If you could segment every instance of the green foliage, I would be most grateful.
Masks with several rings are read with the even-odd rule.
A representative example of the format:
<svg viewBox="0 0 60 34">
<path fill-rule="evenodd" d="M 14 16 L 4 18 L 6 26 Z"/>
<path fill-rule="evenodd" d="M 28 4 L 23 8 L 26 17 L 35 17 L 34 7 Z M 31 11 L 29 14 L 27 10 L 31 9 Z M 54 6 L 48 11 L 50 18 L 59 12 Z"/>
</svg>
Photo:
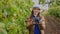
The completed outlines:
<svg viewBox="0 0 60 34">
<path fill-rule="evenodd" d="M 56 7 L 52 7 L 48 10 L 48 14 L 52 16 L 54 16 L 60 18 L 60 6 Z"/>
<path fill-rule="evenodd" d="M 26 27 L 25 24 L 26 26 L 25 21 L 27 17 L 28 16 L 29 16 L 31 11 L 30 8 L 33 4 L 31 1 L 33 0 L 0 0 L 0 34 L 24 34 L 22 33 L 27 34 L 28 34 L 27 29 L 26 31 Z"/>
<path fill-rule="evenodd" d="M 60 5 L 60 0 L 56 0 L 57 5 Z"/>
<path fill-rule="evenodd" d="M 50 6 L 60 6 L 60 0 L 53 0 L 52 4 L 51 2 L 52 5 Z"/>
<path fill-rule="evenodd" d="M 60 18 L 60 0 L 54 0 L 54 2 L 52 2 L 52 4 L 50 8 L 49 9 L 47 14 L 53 16 Z"/>
<path fill-rule="evenodd" d="M 44 4 L 45 2 L 45 0 L 39 0 L 40 2 L 40 3 Z"/>
</svg>

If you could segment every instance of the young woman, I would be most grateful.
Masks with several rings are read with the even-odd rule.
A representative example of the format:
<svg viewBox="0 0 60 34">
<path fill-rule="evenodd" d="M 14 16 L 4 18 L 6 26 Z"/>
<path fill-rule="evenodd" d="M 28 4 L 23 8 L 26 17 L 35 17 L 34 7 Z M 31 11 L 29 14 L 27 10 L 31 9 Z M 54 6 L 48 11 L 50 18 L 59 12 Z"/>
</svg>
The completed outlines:
<svg viewBox="0 0 60 34">
<path fill-rule="evenodd" d="M 34 6 L 32 10 L 31 15 L 27 18 L 26 22 L 26 26 L 29 31 L 29 34 L 40 34 L 45 33 L 41 31 L 44 30 L 43 26 L 42 21 L 45 21 L 43 17 L 41 16 L 40 15 L 40 10 L 39 6 Z"/>
</svg>

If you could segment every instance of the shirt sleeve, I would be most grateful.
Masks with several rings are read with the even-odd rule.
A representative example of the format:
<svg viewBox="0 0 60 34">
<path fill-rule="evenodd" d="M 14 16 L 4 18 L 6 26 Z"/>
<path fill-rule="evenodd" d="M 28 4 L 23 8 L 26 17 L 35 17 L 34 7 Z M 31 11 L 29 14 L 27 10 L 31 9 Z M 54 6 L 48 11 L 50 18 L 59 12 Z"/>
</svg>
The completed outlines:
<svg viewBox="0 0 60 34">
<path fill-rule="evenodd" d="M 26 20 L 26 28 L 29 29 L 29 27 L 31 24 L 31 19 L 28 17 Z"/>
<path fill-rule="evenodd" d="M 44 16 L 42 16 L 41 21 L 41 23 L 44 29 L 45 29 L 45 20 Z"/>
</svg>

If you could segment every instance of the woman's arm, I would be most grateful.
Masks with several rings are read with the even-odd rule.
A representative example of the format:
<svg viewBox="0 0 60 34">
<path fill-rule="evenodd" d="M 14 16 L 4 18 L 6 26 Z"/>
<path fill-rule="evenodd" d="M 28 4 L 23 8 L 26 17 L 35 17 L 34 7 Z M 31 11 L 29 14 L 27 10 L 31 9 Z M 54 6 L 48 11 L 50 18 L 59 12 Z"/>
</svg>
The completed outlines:
<svg viewBox="0 0 60 34">
<path fill-rule="evenodd" d="M 28 18 L 26 20 L 26 24 L 27 30 L 31 24 L 31 20 L 32 19 Z"/>
<path fill-rule="evenodd" d="M 45 29 L 45 19 L 43 15 L 41 20 L 43 28 Z"/>
<path fill-rule="evenodd" d="M 45 24 L 45 19 L 43 15 L 41 18 L 41 25 L 42 23 L 43 30 L 41 30 L 41 34 L 44 34 Z"/>
</svg>

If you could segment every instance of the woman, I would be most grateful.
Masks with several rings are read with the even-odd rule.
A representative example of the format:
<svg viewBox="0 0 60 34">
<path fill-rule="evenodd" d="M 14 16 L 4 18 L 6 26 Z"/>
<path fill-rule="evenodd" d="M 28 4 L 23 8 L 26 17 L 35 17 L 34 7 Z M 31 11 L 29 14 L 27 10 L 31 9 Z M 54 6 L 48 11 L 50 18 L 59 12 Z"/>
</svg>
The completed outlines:
<svg viewBox="0 0 60 34">
<path fill-rule="evenodd" d="M 27 18 L 26 22 L 26 26 L 29 31 L 29 34 L 40 34 L 45 33 L 41 31 L 44 30 L 42 23 L 42 21 L 45 21 L 43 17 L 41 16 L 40 15 L 40 10 L 39 6 L 34 6 L 32 10 L 31 15 Z"/>
</svg>

